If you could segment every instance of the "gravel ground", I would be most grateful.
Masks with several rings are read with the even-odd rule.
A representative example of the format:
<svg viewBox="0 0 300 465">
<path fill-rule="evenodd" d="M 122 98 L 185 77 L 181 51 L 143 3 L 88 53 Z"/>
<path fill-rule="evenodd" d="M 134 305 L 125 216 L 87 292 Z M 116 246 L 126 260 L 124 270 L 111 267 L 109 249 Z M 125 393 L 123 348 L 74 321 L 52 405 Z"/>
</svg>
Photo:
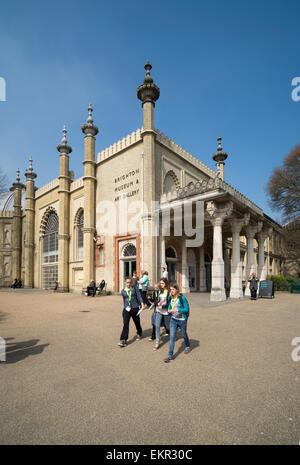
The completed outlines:
<svg viewBox="0 0 300 465">
<path fill-rule="evenodd" d="M 190 294 L 191 309 L 188 328 L 192 350 L 189 355 L 184 354 L 183 338 L 178 337 L 175 347 L 176 359 L 167 365 L 161 361 L 168 351 L 168 337 L 162 337 L 163 346 L 156 353 L 149 341 L 151 312 L 145 310 L 141 316 L 144 337 L 136 342 L 134 326 L 131 321 L 129 345 L 124 349 L 117 346 L 121 330 L 121 297 L 116 295 L 92 298 L 73 294 L 57 294 L 39 291 L 9 290 L 0 292 L 0 336 L 5 339 L 7 351 L 6 362 L 0 362 L 0 444 L 138 444 L 186 445 L 193 444 L 299 444 L 300 434 L 300 363 L 292 360 L 292 340 L 300 334 L 300 294 L 277 293 L 274 299 L 231 301 L 216 305 L 209 303 L 208 294 Z"/>
</svg>

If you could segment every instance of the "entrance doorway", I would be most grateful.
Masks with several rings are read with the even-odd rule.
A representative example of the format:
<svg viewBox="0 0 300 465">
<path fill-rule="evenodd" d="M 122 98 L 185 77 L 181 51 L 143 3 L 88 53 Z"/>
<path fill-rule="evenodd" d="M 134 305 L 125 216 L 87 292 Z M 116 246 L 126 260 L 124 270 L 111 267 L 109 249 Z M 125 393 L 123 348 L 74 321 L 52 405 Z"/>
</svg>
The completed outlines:
<svg viewBox="0 0 300 465">
<path fill-rule="evenodd" d="M 195 253 L 193 249 L 188 249 L 187 255 L 188 269 L 188 273 L 189 287 L 190 291 L 196 291 L 196 262 Z"/>
<path fill-rule="evenodd" d="M 120 258 L 120 268 L 119 285 L 119 289 L 122 289 L 124 286 L 124 282 L 126 277 L 132 277 L 134 271 L 136 271 L 136 247 L 134 243 L 130 242 L 131 243 L 125 242 L 123 248 L 121 248 L 120 253 L 121 257 Z M 122 246 L 120 243 L 120 247 Z"/>
<path fill-rule="evenodd" d="M 168 280 L 171 284 L 173 281 L 173 283 L 177 281 L 177 261 L 178 261 L 176 252 L 174 248 L 169 246 L 166 250 L 166 260 L 168 275 Z"/>
<path fill-rule="evenodd" d="M 132 277 L 134 271 L 136 271 L 136 261 L 134 260 L 123 261 L 123 274 L 124 278 L 129 277 L 127 276 Z"/>
</svg>

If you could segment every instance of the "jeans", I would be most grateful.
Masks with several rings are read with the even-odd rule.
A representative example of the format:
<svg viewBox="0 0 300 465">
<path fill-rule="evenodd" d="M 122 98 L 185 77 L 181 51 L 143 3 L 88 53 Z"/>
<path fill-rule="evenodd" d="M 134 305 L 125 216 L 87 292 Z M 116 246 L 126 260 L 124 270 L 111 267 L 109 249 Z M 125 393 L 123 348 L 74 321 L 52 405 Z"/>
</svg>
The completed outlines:
<svg viewBox="0 0 300 465">
<path fill-rule="evenodd" d="M 169 356 L 172 356 L 174 351 L 175 342 L 175 338 L 178 327 L 180 328 L 182 336 L 183 336 L 185 343 L 185 347 L 190 347 L 190 342 L 186 331 L 187 329 L 187 320 L 176 320 L 173 318 L 171 318 L 170 325 L 170 330 L 169 351 Z"/>
<path fill-rule="evenodd" d="M 137 317 L 137 314 L 139 310 L 139 308 L 135 308 L 137 309 L 131 309 L 129 312 L 124 309 L 123 310 L 123 329 L 120 338 L 120 340 L 126 340 L 128 339 L 129 329 L 130 318 L 132 318 L 136 327 L 137 332 L 141 337 L 142 333 L 142 330 L 140 322 L 140 318 L 139 314 Z"/>
<path fill-rule="evenodd" d="M 163 318 L 166 328 L 167 332 L 171 331 L 170 330 L 170 315 L 162 315 L 161 313 L 157 312 L 155 314 L 155 327 L 156 339 L 160 339 L 160 328 L 162 320 Z"/>
<path fill-rule="evenodd" d="M 251 300 L 256 300 L 257 296 L 257 290 L 253 288 L 250 288 L 251 296 Z"/>
<path fill-rule="evenodd" d="M 147 295 L 147 291 L 140 291 L 142 296 L 143 303 L 149 308 L 151 305 L 151 304 L 148 299 Z"/>
</svg>

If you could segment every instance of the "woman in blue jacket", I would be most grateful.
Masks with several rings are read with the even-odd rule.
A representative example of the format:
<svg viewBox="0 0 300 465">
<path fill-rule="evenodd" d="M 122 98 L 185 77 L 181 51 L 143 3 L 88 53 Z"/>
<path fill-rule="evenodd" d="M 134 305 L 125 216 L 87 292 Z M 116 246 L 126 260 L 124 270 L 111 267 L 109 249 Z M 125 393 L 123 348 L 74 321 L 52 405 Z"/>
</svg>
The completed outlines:
<svg viewBox="0 0 300 465">
<path fill-rule="evenodd" d="M 167 357 L 162 360 L 167 363 L 174 359 L 174 354 L 175 338 L 178 327 L 180 328 L 183 337 L 185 342 L 185 349 L 184 353 L 187 354 L 190 352 L 190 342 L 187 333 L 187 322 L 189 314 L 189 306 L 187 300 L 184 296 L 180 294 L 179 287 L 177 284 L 171 284 L 169 290 L 170 288 L 170 296 L 168 308 L 168 311 L 171 316 L 170 325 L 169 353 Z"/>
</svg>

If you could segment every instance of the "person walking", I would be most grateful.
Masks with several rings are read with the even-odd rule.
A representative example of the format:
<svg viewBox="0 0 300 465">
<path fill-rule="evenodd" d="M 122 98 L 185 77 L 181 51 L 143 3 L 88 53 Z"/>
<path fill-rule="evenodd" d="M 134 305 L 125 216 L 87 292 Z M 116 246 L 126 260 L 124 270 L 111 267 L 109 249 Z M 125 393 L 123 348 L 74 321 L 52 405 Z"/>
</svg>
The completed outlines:
<svg viewBox="0 0 300 465">
<path fill-rule="evenodd" d="M 162 277 L 168 280 L 168 272 L 165 267 L 162 267 Z"/>
<path fill-rule="evenodd" d="M 170 330 L 169 351 L 168 356 L 163 359 L 164 362 L 167 363 L 174 360 L 174 351 L 176 332 L 179 327 L 185 343 L 185 348 L 184 353 L 187 354 L 190 352 L 190 342 L 187 333 L 187 322 L 189 315 L 189 305 L 187 300 L 184 295 L 180 294 L 179 287 L 177 284 L 171 284 L 170 287 L 170 295 L 171 297 L 169 301 L 168 310 L 171 316 L 170 325 Z"/>
<path fill-rule="evenodd" d="M 150 309 L 154 307 L 154 310 L 151 316 L 152 332 L 152 334 L 150 338 L 149 337 L 149 341 L 151 341 L 155 340 L 155 322 L 156 312 L 155 310 L 158 304 L 159 292 L 159 283 L 156 283 L 154 286 L 154 290 L 149 300 L 152 302 Z"/>
<path fill-rule="evenodd" d="M 142 274 L 142 278 L 138 281 L 139 287 L 142 297 L 144 303 L 148 308 L 151 307 L 151 303 L 149 301 L 147 297 L 147 293 L 149 285 L 148 271 L 143 271 Z"/>
<path fill-rule="evenodd" d="M 125 347 L 127 345 L 127 341 L 129 333 L 129 327 L 130 319 L 132 318 L 134 322 L 137 331 L 136 340 L 140 340 L 142 336 L 142 328 L 140 322 L 140 318 L 139 313 L 144 307 L 143 299 L 138 288 L 131 286 L 131 277 L 127 277 L 125 280 L 125 286 L 121 293 L 123 300 L 123 328 L 120 337 L 120 342 L 117 344 L 121 347 Z"/>
<path fill-rule="evenodd" d="M 250 282 L 250 286 L 251 300 L 255 300 L 257 299 L 257 295 L 258 283 L 259 281 L 257 277 L 255 272 L 253 272 L 250 276 L 248 282 Z"/>
<path fill-rule="evenodd" d="M 155 345 L 153 350 L 158 350 L 160 345 L 160 327 L 163 319 L 166 328 L 166 332 L 168 335 L 170 328 L 170 316 L 168 312 L 168 306 L 170 298 L 168 288 L 168 282 L 166 278 L 161 278 L 160 283 L 160 288 L 158 296 L 158 300 L 156 308 L 155 321 Z"/>
<path fill-rule="evenodd" d="M 131 279 L 131 283 L 132 287 L 136 287 L 138 284 L 139 278 L 137 274 L 137 271 L 133 271 L 133 274 Z"/>
</svg>

